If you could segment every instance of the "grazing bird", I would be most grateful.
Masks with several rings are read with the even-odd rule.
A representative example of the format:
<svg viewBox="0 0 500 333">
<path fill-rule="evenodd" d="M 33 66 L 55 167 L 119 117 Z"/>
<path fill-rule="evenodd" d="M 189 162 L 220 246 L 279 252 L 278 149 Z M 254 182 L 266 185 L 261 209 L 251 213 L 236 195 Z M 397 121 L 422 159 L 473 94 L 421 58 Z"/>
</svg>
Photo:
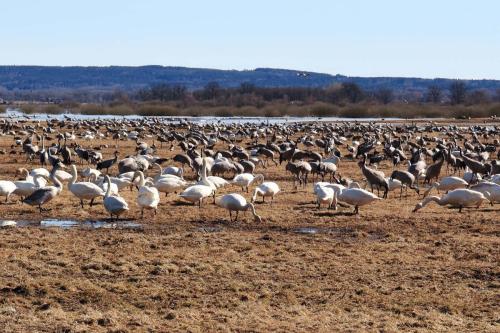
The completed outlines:
<svg viewBox="0 0 500 333">
<path fill-rule="evenodd" d="M 394 170 L 390 178 L 399 180 L 401 182 L 401 186 L 400 199 L 402 198 L 403 187 L 405 184 L 406 192 L 406 196 L 407 194 L 407 189 L 409 188 L 415 190 L 418 195 L 419 193 L 419 188 L 417 184 L 416 185 L 416 180 L 415 176 L 411 173 L 407 171 Z"/>
<path fill-rule="evenodd" d="M 244 173 L 237 175 L 233 178 L 232 183 L 237 185 L 239 186 L 248 193 L 249 189 L 249 185 L 250 186 L 254 183 L 258 182 L 262 183 L 264 180 L 264 176 L 261 174 L 254 175 L 247 173 Z"/>
<path fill-rule="evenodd" d="M 389 185 L 387 180 L 383 172 L 366 167 L 366 156 L 365 154 L 363 160 L 359 161 L 358 164 L 360 168 L 368 183 L 371 187 L 372 193 L 374 185 L 378 191 L 382 188 L 384 188 L 383 198 L 387 198 L 388 193 L 389 189 Z"/>
<path fill-rule="evenodd" d="M 500 203 L 500 185 L 499 185 L 495 183 L 486 181 L 483 181 L 469 188 L 472 190 L 477 191 L 483 193 L 488 200 L 489 200 L 492 206 L 495 203 Z"/>
<path fill-rule="evenodd" d="M 359 207 L 367 205 L 373 202 L 381 199 L 372 193 L 367 191 L 363 189 L 355 188 L 346 188 L 348 189 L 343 189 L 335 193 L 334 198 L 333 205 L 336 206 L 338 200 L 355 207 L 353 214 L 359 214 Z"/>
<path fill-rule="evenodd" d="M 227 194 L 221 197 L 217 198 L 216 203 L 219 207 L 223 208 L 229 211 L 230 221 L 232 221 L 232 212 L 235 211 L 236 215 L 234 222 L 236 222 L 238 218 L 239 211 L 246 211 L 250 209 L 253 215 L 256 222 L 262 222 L 262 218 L 257 214 L 254 205 L 251 203 L 247 203 L 246 199 L 242 195 L 235 193 Z"/>
<path fill-rule="evenodd" d="M 69 191 L 74 195 L 80 200 L 81 207 L 84 208 L 84 204 L 83 200 L 90 200 L 90 206 L 91 208 L 96 197 L 102 197 L 106 194 L 103 189 L 97 185 L 91 182 L 77 182 L 77 171 L 76 167 L 73 163 L 71 166 L 72 178 L 69 183 L 68 186 Z"/>
<path fill-rule="evenodd" d="M 439 206 L 444 206 L 448 205 L 454 208 L 458 208 L 460 213 L 462 210 L 462 208 L 476 206 L 474 207 L 479 208 L 483 201 L 489 202 L 489 200 L 485 197 L 483 193 L 472 190 L 466 189 L 457 189 L 449 192 L 442 197 L 434 196 L 427 197 L 421 202 L 417 204 L 413 210 L 413 212 L 416 212 L 431 202 L 436 202 Z"/>
<path fill-rule="evenodd" d="M 253 204 L 256 200 L 257 196 L 262 196 L 262 201 L 264 204 L 265 200 L 265 197 L 271 197 L 271 204 L 274 200 L 274 198 L 280 191 L 279 185 L 274 182 L 263 182 L 262 184 L 255 188 L 252 197 L 251 201 Z"/>
<path fill-rule="evenodd" d="M 213 196 L 217 188 L 216 188 L 214 184 L 207 179 L 206 172 L 206 161 L 207 160 L 203 159 L 201 181 L 196 184 L 189 187 L 184 190 L 179 196 L 184 199 L 193 203 L 194 204 L 198 203 L 200 208 L 202 204 L 203 199 L 208 197 Z"/>
<path fill-rule="evenodd" d="M 114 215 L 117 218 L 122 214 L 129 210 L 128 204 L 123 198 L 119 196 L 111 195 L 111 183 L 110 178 L 107 174 L 104 178 L 107 184 L 107 190 L 103 202 L 104 206 L 106 210 L 110 215 L 112 220 Z"/>
<path fill-rule="evenodd" d="M 433 189 L 437 189 L 439 193 L 439 191 L 446 191 L 446 192 L 457 189 L 462 188 L 466 188 L 468 185 L 467 181 L 461 178 L 453 176 L 443 177 L 439 182 L 435 182 L 425 191 L 424 195 L 424 199 L 432 190 Z"/>
<path fill-rule="evenodd" d="M 333 203 L 335 194 L 333 189 L 329 187 L 319 186 L 315 186 L 316 202 L 318 206 L 318 210 L 319 209 L 321 208 L 321 204 L 327 204 L 329 209 L 330 208 L 331 208 Z"/>
</svg>

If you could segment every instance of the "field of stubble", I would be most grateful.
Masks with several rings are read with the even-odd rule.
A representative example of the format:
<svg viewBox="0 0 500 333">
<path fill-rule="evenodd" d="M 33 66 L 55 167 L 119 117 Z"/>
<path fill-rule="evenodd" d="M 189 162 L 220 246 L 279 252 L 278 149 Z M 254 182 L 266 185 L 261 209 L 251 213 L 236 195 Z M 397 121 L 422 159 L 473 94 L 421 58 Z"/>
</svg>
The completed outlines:
<svg viewBox="0 0 500 333">
<path fill-rule="evenodd" d="M 500 329 L 499 305 L 500 279 L 499 255 L 500 243 L 500 205 L 466 209 L 461 213 L 432 204 L 415 214 L 410 212 L 418 200 L 414 192 L 401 200 L 392 192 L 388 199 L 360 209 L 360 216 L 351 216 L 352 209 L 342 208 L 337 211 L 316 208 L 311 183 L 307 188 L 295 190 L 283 166 L 257 170 L 268 179 L 276 181 L 283 190 L 272 204 L 256 204 L 257 211 L 263 218 L 263 224 L 256 224 L 249 212 L 236 223 L 229 223 L 227 212 L 210 203 L 200 209 L 179 200 L 176 196 L 162 197 L 157 216 L 147 212 L 143 221 L 135 203 L 136 191 L 122 193 L 132 207 L 127 216 L 144 225 L 142 229 L 71 229 L 30 227 L 0 229 L 0 325 L 5 332 L 79 332 L 236 331 L 240 332 L 273 331 L 305 331 L 322 332 L 345 331 L 411 331 L 494 332 Z M 62 195 L 46 206 L 53 211 L 43 213 L 43 218 L 94 220 L 108 217 L 101 203 L 91 208 L 80 209 L 78 200 L 65 189 Z M 0 209 L 1 219 L 40 221 L 41 217 L 33 207 L 16 203 L 1 204 Z M 16 168 L 24 166 L 24 156 L 0 155 L 0 179 L 13 179 Z M 340 165 L 341 175 L 359 180 L 361 174 L 355 161 L 343 161 Z M 122 156 L 133 153 L 135 142 L 121 141 L 119 149 Z M 299 234 L 296 229 L 314 226 L 319 232 L 315 234 Z M 13 138 L 2 137 L 0 147 L 9 150 Z M 240 187 L 228 186 L 222 193 L 241 192 Z M 175 154 L 164 147 L 157 154 L 163 157 Z M 379 167 L 388 174 L 393 167 L 387 162 Z M 103 150 L 107 159 L 114 148 Z M 109 173 L 118 172 L 115 166 Z"/>
</svg>

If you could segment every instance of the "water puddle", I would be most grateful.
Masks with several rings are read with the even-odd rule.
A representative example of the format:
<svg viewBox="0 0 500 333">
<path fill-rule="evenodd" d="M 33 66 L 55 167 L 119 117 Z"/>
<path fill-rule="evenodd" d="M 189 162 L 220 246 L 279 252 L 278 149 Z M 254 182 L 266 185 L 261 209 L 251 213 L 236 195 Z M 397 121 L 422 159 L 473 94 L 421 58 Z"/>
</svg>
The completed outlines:
<svg viewBox="0 0 500 333">
<path fill-rule="evenodd" d="M 332 227 L 300 227 L 292 230 L 292 232 L 300 234 L 326 234 L 335 236 L 340 237 L 356 237 L 356 232 L 355 230 L 350 228 Z"/>
<path fill-rule="evenodd" d="M 144 227 L 140 224 L 128 221 L 80 221 L 72 220 L 50 219 L 46 219 L 38 222 L 36 221 L 22 221 L 4 220 L 0 221 L 0 228 L 17 227 L 28 227 L 51 228 L 51 227 L 67 229 L 72 228 L 103 229 L 139 229 Z"/>
<path fill-rule="evenodd" d="M 305 234 L 316 234 L 320 232 L 321 232 L 321 230 L 317 228 L 311 227 L 302 227 L 293 230 L 294 233 Z"/>
</svg>

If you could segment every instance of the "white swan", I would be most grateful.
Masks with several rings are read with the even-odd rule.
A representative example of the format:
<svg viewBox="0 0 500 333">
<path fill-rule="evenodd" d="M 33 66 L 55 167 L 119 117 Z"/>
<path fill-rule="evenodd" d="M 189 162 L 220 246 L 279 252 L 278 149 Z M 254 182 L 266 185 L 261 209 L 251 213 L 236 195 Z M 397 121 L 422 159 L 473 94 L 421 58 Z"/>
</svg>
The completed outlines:
<svg viewBox="0 0 500 333">
<path fill-rule="evenodd" d="M 335 193 L 333 205 L 334 204 L 336 207 L 337 201 L 341 201 L 350 205 L 355 206 L 354 214 L 359 214 L 359 207 L 362 206 L 367 205 L 373 202 L 379 200 L 383 199 L 376 196 L 376 195 L 370 192 L 363 189 L 355 188 L 346 188 L 348 189 L 343 189 Z"/>
<path fill-rule="evenodd" d="M 22 199 L 27 196 L 31 195 L 34 191 L 40 188 L 45 186 L 47 182 L 43 176 L 39 175 L 34 176 L 31 180 L 24 180 L 14 181 L 15 186 L 16 184 L 16 189 L 14 192 L 14 194 L 21 196 Z"/>
<path fill-rule="evenodd" d="M 189 184 L 188 182 L 182 179 L 175 177 L 176 178 L 170 177 L 163 177 L 153 183 L 154 187 L 160 192 L 165 193 L 165 196 L 168 196 L 169 193 L 171 193 L 179 191 L 187 187 Z"/>
<path fill-rule="evenodd" d="M 255 182 L 264 182 L 264 176 L 261 174 L 254 175 L 249 173 L 241 173 L 243 174 L 236 175 L 232 181 L 232 183 L 237 185 L 241 187 L 243 192 L 246 188 L 246 192 L 248 192 L 248 190 L 249 186 L 253 184 Z"/>
<path fill-rule="evenodd" d="M 32 206 L 38 206 L 40 213 L 43 211 L 42 205 L 43 205 L 50 201 L 61 193 L 63 186 L 57 177 L 55 177 L 55 173 L 58 167 L 56 165 L 50 174 L 50 179 L 54 184 L 54 186 L 46 186 L 35 190 L 32 194 L 25 198 L 22 202 Z M 41 177 L 45 177 L 44 175 L 40 175 Z"/>
<path fill-rule="evenodd" d="M 500 174 L 496 174 L 492 176 L 490 180 L 490 181 L 499 185 L 500 185 Z"/>
<path fill-rule="evenodd" d="M 81 173 L 81 176 L 85 179 L 90 180 L 91 177 L 95 176 L 96 180 L 101 174 L 102 173 L 98 170 L 88 167 L 84 169 L 83 169 Z"/>
<path fill-rule="evenodd" d="M 208 197 L 215 194 L 216 188 L 214 184 L 207 179 L 206 174 L 206 161 L 207 160 L 203 159 L 202 168 L 201 181 L 194 185 L 189 187 L 182 192 L 180 196 L 186 200 L 194 203 L 198 202 L 200 207 L 204 198 Z"/>
<path fill-rule="evenodd" d="M 260 185 L 254 189 L 253 195 L 251 200 L 252 204 L 256 200 L 257 196 L 262 196 L 262 202 L 265 202 L 265 197 L 271 197 L 271 202 L 275 201 L 274 200 L 274 196 L 278 194 L 280 191 L 279 185 L 274 182 L 265 182 Z"/>
<path fill-rule="evenodd" d="M 161 173 L 164 175 L 168 174 L 178 176 L 179 178 L 183 178 L 183 174 L 184 172 L 182 168 L 173 166 L 170 166 L 163 169 Z"/>
<path fill-rule="evenodd" d="M 72 179 L 72 175 L 69 173 L 63 170 L 58 170 L 60 169 L 56 170 L 55 176 L 59 181 L 63 183 L 67 183 Z"/>
<path fill-rule="evenodd" d="M 239 211 L 246 211 L 250 209 L 254 217 L 256 222 L 261 222 L 262 220 L 260 216 L 256 213 L 254 205 L 251 203 L 247 203 L 246 199 L 242 195 L 235 193 L 227 194 L 221 197 L 218 197 L 216 201 L 216 205 L 229 211 L 230 217 L 230 221 L 232 221 L 232 212 L 234 211 L 236 212 L 236 216 L 234 221 L 237 221 Z"/>
<path fill-rule="evenodd" d="M 477 184 L 469 188 L 472 190 L 480 192 L 490 201 L 491 205 L 495 203 L 500 203 L 500 185 L 497 184 L 492 182 L 484 181 L 482 181 Z"/>
<path fill-rule="evenodd" d="M 110 178 L 107 174 L 104 179 L 107 183 L 108 187 L 103 201 L 104 206 L 106 210 L 110 215 L 112 220 L 115 215 L 118 219 L 118 216 L 129 210 L 128 204 L 122 197 L 118 196 L 114 196 L 110 194 L 111 188 L 111 182 Z"/>
<path fill-rule="evenodd" d="M 8 200 L 11 194 L 14 193 L 17 188 L 16 184 L 14 182 L 10 181 L 1 180 L 0 183 L 0 196 L 4 196 L 6 197 L 5 202 L 8 202 Z"/>
<path fill-rule="evenodd" d="M 129 179 L 123 178 L 114 177 L 110 177 L 110 181 L 111 183 L 116 185 L 118 189 L 118 191 L 121 191 L 123 189 L 132 185 L 132 183 Z M 103 184 L 105 183 L 105 178 L 103 177 L 99 177 L 97 184 L 98 185 L 102 188 L 103 188 Z"/>
<path fill-rule="evenodd" d="M 144 214 L 144 209 L 150 209 L 154 210 L 155 216 L 157 212 L 157 207 L 160 201 L 160 197 L 157 188 L 153 186 L 146 186 L 145 183 L 144 175 L 142 171 L 135 171 L 136 177 L 139 177 L 139 189 L 137 199 L 137 203 L 141 209 L 141 219 Z"/>
<path fill-rule="evenodd" d="M 489 202 L 483 193 L 467 189 L 457 189 L 449 192 L 440 198 L 441 197 L 435 196 L 431 196 L 426 198 L 421 202 L 417 204 L 413 210 L 415 212 L 424 207 L 431 202 L 435 202 L 442 206 L 449 205 L 455 208 L 459 208 L 460 213 L 463 207 L 469 207 L 474 206 L 479 208 L 483 201 Z"/>
<path fill-rule="evenodd" d="M 327 204 L 329 209 L 330 207 L 331 209 L 334 199 L 335 193 L 333 189 L 329 187 L 323 186 L 319 186 L 315 188 L 316 200 L 317 205 L 319 210 L 321 208 L 321 204 Z"/>
<path fill-rule="evenodd" d="M 80 199 L 80 202 L 82 209 L 84 206 L 83 200 L 90 200 L 90 207 L 92 207 L 95 198 L 100 197 L 104 197 L 105 193 L 103 189 L 97 185 L 91 182 L 77 182 L 77 168 L 73 163 L 71 166 L 72 178 L 69 182 L 68 187 L 69 191 L 78 198 Z"/>
<path fill-rule="evenodd" d="M 438 182 L 434 182 L 425 192 L 423 196 L 425 198 L 434 188 L 438 190 L 438 192 L 441 191 L 449 191 L 461 188 L 466 188 L 468 185 L 467 181 L 461 178 L 453 176 L 448 176 L 443 178 Z"/>
</svg>

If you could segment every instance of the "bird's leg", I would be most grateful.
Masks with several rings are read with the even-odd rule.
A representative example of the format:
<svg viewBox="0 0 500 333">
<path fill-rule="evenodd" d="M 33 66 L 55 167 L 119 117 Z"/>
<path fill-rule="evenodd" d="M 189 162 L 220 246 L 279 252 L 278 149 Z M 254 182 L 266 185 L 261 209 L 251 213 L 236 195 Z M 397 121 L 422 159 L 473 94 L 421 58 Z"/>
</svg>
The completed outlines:
<svg viewBox="0 0 500 333">
<path fill-rule="evenodd" d="M 238 218 L 239 211 L 236 211 L 236 216 L 234 222 L 236 222 Z"/>
<path fill-rule="evenodd" d="M 94 199 L 96 198 L 92 198 L 90 202 L 90 207 L 92 207 L 94 202 Z"/>
<path fill-rule="evenodd" d="M 80 202 L 82 209 L 84 208 L 84 204 L 82 199 L 81 198 Z"/>
<path fill-rule="evenodd" d="M 265 203 L 265 195 L 263 195 L 262 199 L 262 203 Z"/>
<path fill-rule="evenodd" d="M 229 210 L 230 220 L 231 223 L 232 221 L 232 212 L 233 211 Z"/>
<path fill-rule="evenodd" d="M 144 214 L 144 208 L 142 208 L 141 211 L 141 220 L 143 218 Z"/>
<path fill-rule="evenodd" d="M 459 209 L 459 213 L 463 212 L 462 211 L 463 206 L 460 206 Z"/>
</svg>

